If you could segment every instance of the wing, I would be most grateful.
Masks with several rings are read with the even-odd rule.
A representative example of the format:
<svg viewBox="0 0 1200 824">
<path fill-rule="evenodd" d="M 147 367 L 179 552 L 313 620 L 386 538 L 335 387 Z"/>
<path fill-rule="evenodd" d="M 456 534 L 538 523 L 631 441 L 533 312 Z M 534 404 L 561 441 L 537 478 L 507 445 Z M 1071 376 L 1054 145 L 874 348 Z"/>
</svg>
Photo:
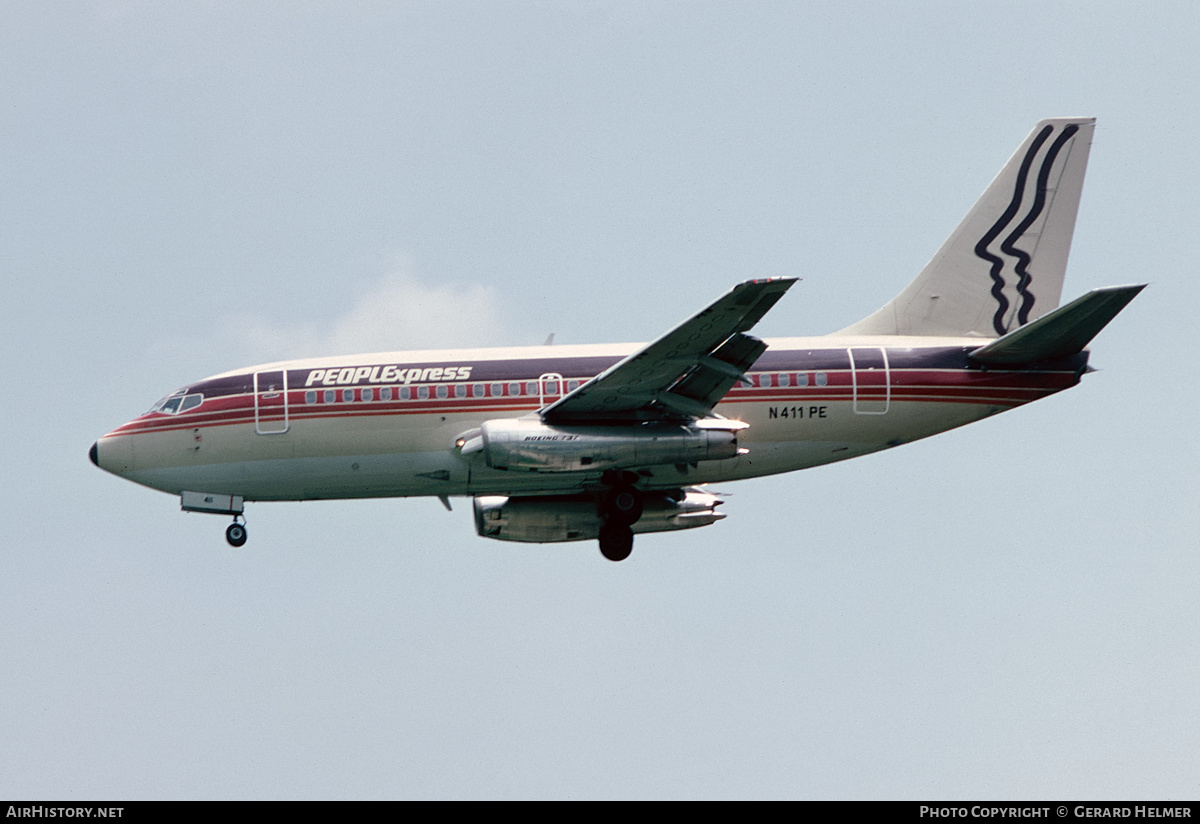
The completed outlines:
<svg viewBox="0 0 1200 824">
<path fill-rule="evenodd" d="M 743 333 L 758 322 L 796 281 L 795 277 L 743 282 L 699 313 L 539 412 L 543 420 L 550 423 L 668 420 L 688 420 L 707 417 L 718 402 L 768 347 L 763 341 Z"/>
</svg>

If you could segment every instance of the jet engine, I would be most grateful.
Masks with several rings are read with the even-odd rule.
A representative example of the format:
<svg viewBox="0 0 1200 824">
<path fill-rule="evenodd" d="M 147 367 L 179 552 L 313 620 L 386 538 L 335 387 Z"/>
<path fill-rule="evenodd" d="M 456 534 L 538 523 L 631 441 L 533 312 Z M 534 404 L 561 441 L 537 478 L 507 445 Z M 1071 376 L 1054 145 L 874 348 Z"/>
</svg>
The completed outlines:
<svg viewBox="0 0 1200 824">
<path fill-rule="evenodd" d="M 562 542 L 597 539 L 604 522 L 597 497 L 590 495 L 571 495 L 567 496 L 524 496 L 520 497 L 480 496 L 473 498 L 477 531 L 480 536 L 508 541 L 538 543 Z M 660 532 L 706 526 L 727 516 L 715 510 L 723 502 L 716 496 L 694 488 L 663 492 L 646 492 L 642 516 L 631 526 L 634 533 Z"/>
<path fill-rule="evenodd" d="M 482 452 L 489 467 L 497 469 L 542 472 L 594 471 L 616 468 L 686 463 L 732 458 L 739 454 L 736 430 L 745 424 L 730 421 L 727 426 L 708 422 L 703 426 L 655 422 L 638 425 L 606 426 L 553 426 L 532 417 L 528 419 L 497 419 L 484 422 L 481 427 L 459 437 L 455 443 L 463 455 Z"/>
</svg>

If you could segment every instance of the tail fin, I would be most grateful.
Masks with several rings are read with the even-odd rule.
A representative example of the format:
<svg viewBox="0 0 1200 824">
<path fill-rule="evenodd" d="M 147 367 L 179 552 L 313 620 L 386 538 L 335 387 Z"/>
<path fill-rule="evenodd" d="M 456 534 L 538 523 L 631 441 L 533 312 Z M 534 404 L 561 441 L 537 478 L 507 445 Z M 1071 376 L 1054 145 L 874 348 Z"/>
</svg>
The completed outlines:
<svg viewBox="0 0 1200 824">
<path fill-rule="evenodd" d="M 1095 118 L 1060 118 L 1040 121 L 935 256 L 899 296 L 873 314 L 841 331 L 845 334 L 872 334 L 998 337 L 1058 308 L 1095 122 Z"/>
</svg>

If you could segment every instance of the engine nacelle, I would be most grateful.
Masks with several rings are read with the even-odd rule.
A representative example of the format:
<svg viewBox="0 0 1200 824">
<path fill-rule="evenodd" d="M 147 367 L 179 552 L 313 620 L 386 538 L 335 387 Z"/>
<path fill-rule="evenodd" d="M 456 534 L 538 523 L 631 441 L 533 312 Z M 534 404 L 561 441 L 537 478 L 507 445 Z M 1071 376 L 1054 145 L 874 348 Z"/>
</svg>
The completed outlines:
<svg viewBox="0 0 1200 824">
<path fill-rule="evenodd" d="M 479 430 L 460 440 L 463 454 L 482 451 L 489 466 L 496 469 L 544 472 L 590 471 L 717 460 L 735 457 L 738 453 L 736 429 L 692 426 L 664 423 L 623 426 L 551 426 L 535 418 L 525 419 L 497 419 L 484 422 Z"/>
<path fill-rule="evenodd" d="M 597 498 L 589 495 L 525 497 L 483 496 L 473 498 L 477 531 L 480 536 L 508 541 L 539 543 L 591 540 L 597 538 L 603 523 Z M 645 503 L 641 518 L 631 527 L 634 534 L 685 529 L 709 525 L 727 516 L 715 510 L 722 502 L 717 496 L 695 489 L 645 493 Z"/>
</svg>

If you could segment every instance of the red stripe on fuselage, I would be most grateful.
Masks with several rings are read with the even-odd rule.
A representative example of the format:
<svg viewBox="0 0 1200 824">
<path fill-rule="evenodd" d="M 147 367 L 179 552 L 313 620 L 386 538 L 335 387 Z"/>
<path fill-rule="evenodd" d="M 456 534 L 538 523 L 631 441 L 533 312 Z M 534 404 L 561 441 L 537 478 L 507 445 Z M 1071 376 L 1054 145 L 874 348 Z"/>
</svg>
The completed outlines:
<svg viewBox="0 0 1200 824">
<path fill-rule="evenodd" d="M 879 400 L 889 397 L 895 402 L 956 403 L 1019 406 L 1077 384 L 1076 372 L 1055 371 L 985 372 L 961 369 L 890 369 L 890 385 L 861 385 L 856 388 L 858 400 Z M 524 414 L 541 408 L 532 396 L 488 396 L 483 397 L 321 402 L 305 403 L 305 393 L 313 390 L 302 388 L 288 391 L 288 419 L 297 421 L 346 417 L 471 413 L 479 415 Z M 209 397 L 195 410 L 176 415 L 150 413 L 116 428 L 109 437 L 251 423 L 255 420 L 254 394 Z M 734 386 L 722 402 L 775 403 L 830 401 L 852 401 L 855 396 L 855 375 L 849 370 L 806 370 L 810 377 L 821 371 L 826 377 L 826 386 L 794 386 L 796 372 L 781 370 L 760 374 L 790 374 L 792 386 Z M 282 406 L 273 406 L 265 410 L 260 407 L 257 418 L 260 423 L 283 421 Z M 505 381 L 505 383 L 536 383 L 536 378 Z M 476 384 L 443 384 L 452 391 L 455 386 Z"/>
</svg>

